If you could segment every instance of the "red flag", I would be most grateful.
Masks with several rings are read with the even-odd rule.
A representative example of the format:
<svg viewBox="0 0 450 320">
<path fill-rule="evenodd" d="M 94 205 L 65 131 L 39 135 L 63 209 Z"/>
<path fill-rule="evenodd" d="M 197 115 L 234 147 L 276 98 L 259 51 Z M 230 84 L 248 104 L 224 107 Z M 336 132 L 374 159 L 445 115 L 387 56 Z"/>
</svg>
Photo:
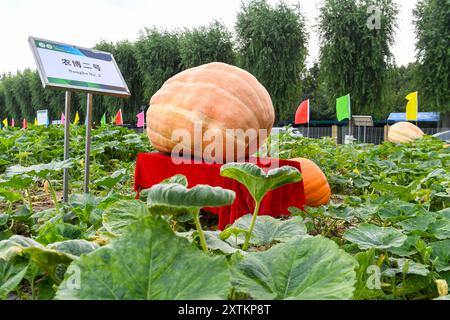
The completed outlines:
<svg viewBox="0 0 450 320">
<path fill-rule="evenodd" d="M 295 124 L 302 124 L 309 123 L 309 99 L 300 103 L 300 104 L 295 114 Z"/>
<path fill-rule="evenodd" d="M 115 120 L 115 124 L 118 125 L 123 125 L 123 123 L 122 112 L 120 108 L 116 115 Z"/>
<path fill-rule="evenodd" d="M 25 119 L 23 119 L 23 122 L 22 129 L 27 129 L 27 120 Z"/>
</svg>

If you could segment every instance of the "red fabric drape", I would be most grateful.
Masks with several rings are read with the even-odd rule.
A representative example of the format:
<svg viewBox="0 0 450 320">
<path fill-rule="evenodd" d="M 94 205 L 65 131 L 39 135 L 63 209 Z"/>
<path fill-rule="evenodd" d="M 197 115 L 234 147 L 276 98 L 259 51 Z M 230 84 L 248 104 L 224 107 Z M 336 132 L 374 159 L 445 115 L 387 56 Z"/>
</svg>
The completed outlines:
<svg viewBox="0 0 450 320">
<path fill-rule="evenodd" d="M 232 224 L 235 220 L 244 215 L 253 212 L 254 207 L 254 203 L 253 199 L 245 187 L 241 184 L 231 179 L 220 176 L 220 170 L 221 164 L 194 163 L 188 164 L 174 164 L 170 155 L 159 153 L 143 153 L 138 155 L 135 172 L 135 177 L 134 188 L 136 192 L 149 188 L 165 179 L 177 174 L 182 174 L 186 176 L 190 188 L 198 184 L 207 184 L 213 186 L 219 186 L 236 192 L 236 198 L 233 204 L 228 206 L 217 208 L 206 208 L 204 209 L 218 215 L 219 215 L 218 229 L 223 230 L 228 224 Z M 284 186 L 268 193 L 263 200 L 260 209 L 260 215 L 270 215 L 274 217 L 282 215 L 289 215 L 288 207 L 294 206 L 303 210 L 305 203 L 305 199 L 302 181 Z M 251 158 L 250 160 L 262 168 L 269 167 L 273 161 L 279 161 L 279 166 L 289 165 L 295 167 L 301 171 L 300 163 L 296 161 L 266 158 L 262 159 Z"/>
</svg>

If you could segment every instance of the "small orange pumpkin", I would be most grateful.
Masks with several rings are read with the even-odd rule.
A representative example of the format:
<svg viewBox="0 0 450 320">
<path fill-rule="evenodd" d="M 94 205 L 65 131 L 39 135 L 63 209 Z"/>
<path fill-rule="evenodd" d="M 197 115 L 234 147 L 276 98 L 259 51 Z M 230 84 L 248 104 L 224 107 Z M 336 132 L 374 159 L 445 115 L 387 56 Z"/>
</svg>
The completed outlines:
<svg viewBox="0 0 450 320">
<path fill-rule="evenodd" d="M 388 137 L 388 141 L 396 143 L 408 143 L 423 136 L 424 132 L 420 128 L 413 124 L 409 122 L 398 122 L 393 125 L 389 128 Z"/>
<path fill-rule="evenodd" d="M 303 175 L 303 181 L 305 197 L 306 204 L 307 206 L 316 207 L 327 204 L 329 202 L 331 195 L 331 190 L 325 175 L 319 167 L 312 161 L 308 159 L 304 158 L 296 158 L 290 160 L 300 162 L 302 177 Z"/>
</svg>

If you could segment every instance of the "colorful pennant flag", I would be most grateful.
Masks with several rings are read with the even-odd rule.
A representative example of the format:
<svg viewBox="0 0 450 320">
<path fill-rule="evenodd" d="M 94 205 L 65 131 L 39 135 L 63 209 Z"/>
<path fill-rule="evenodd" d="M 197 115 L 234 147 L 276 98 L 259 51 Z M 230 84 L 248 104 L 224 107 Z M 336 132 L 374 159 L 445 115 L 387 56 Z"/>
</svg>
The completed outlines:
<svg viewBox="0 0 450 320">
<path fill-rule="evenodd" d="M 115 124 L 118 125 L 123 125 L 123 121 L 122 112 L 120 108 L 116 115 L 115 120 Z"/>
<path fill-rule="evenodd" d="M 78 112 L 77 110 L 73 124 L 76 125 L 78 125 L 80 119 L 79 116 Z"/>
<path fill-rule="evenodd" d="M 27 129 L 27 121 L 28 120 L 24 119 L 23 118 L 22 129 Z"/>
<path fill-rule="evenodd" d="M 106 126 L 106 113 L 104 113 L 100 121 L 101 126 Z"/>
<path fill-rule="evenodd" d="M 310 111 L 309 106 L 309 99 L 300 103 L 300 104 L 295 114 L 295 124 L 304 124 L 309 123 L 309 115 Z"/>
<path fill-rule="evenodd" d="M 345 119 L 350 119 L 351 114 L 350 95 L 351 94 L 347 94 L 347 95 L 337 98 L 336 103 L 336 113 L 338 121 L 341 121 Z"/>
<path fill-rule="evenodd" d="M 65 123 L 65 116 L 63 112 L 61 115 L 61 120 L 60 118 L 61 125 L 64 125 Z"/>
<path fill-rule="evenodd" d="M 34 121 L 34 125 L 36 125 L 37 127 L 38 123 L 37 118 L 35 118 Z"/>
<path fill-rule="evenodd" d="M 418 119 L 418 93 L 417 91 L 411 93 L 406 96 L 406 98 L 408 101 L 406 107 L 406 120 L 409 121 L 417 121 Z"/>
<path fill-rule="evenodd" d="M 136 115 L 136 116 L 138 120 L 137 121 L 137 127 L 139 128 L 143 128 L 145 125 L 144 115 L 144 111 L 141 112 Z"/>
<path fill-rule="evenodd" d="M 6 117 L 2 122 L 5 128 L 6 127 L 8 126 L 8 121 Z"/>
<path fill-rule="evenodd" d="M 11 127 L 14 127 L 15 126 L 15 122 L 14 118 L 12 118 L 11 123 Z"/>
</svg>

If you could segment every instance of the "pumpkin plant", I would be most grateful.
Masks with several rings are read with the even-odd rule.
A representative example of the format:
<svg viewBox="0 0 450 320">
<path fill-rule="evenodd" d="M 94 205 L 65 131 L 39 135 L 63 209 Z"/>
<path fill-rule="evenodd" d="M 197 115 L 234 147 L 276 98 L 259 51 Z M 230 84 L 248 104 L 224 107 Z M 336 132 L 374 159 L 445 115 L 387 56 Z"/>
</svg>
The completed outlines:
<svg viewBox="0 0 450 320">
<path fill-rule="evenodd" d="M 252 219 L 243 244 L 243 250 L 247 250 L 259 210 L 261 203 L 265 195 L 270 191 L 290 183 L 294 183 L 299 181 L 303 178 L 300 173 L 296 168 L 289 166 L 285 166 L 270 170 L 266 173 L 260 168 L 254 164 L 250 163 L 230 163 L 222 166 L 220 172 L 221 176 L 233 179 L 239 182 L 245 186 L 255 201 L 255 206 Z"/>
<path fill-rule="evenodd" d="M 189 189 L 187 187 L 187 180 L 178 174 L 173 179 L 167 180 L 146 190 L 147 202 L 150 212 L 154 213 L 175 215 L 188 213 L 192 214 L 199 237 L 202 248 L 206 253 L 208 250 L 204 234 L 200 222 L 199 217 L 200 209 L 204 207 L 219 207 L 232 204 L 235 198 L 235 192 L 218 187 L 212 187 L 208 185 L 198 185 Z"/>
</svg>

